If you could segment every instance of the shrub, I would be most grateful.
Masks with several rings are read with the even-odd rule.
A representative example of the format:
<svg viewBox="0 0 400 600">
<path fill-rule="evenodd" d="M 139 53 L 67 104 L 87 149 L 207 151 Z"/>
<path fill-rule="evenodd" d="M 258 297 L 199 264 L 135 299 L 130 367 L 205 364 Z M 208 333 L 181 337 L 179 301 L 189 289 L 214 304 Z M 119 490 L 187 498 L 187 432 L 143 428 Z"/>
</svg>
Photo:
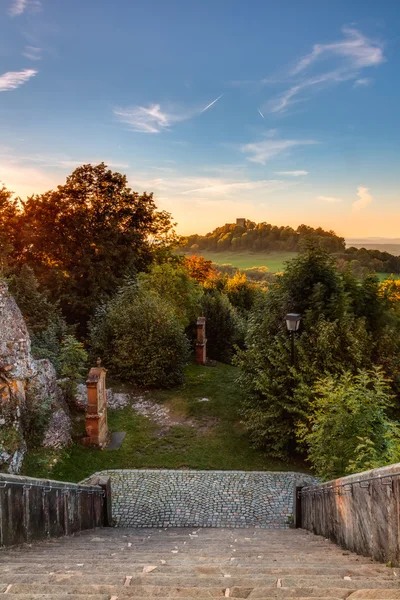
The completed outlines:
<svg viewBox="0 0 400 600">
<path fill-rule="evenodd" d="M 92 352 L 102 357 L 114 376 L 126 380 L 132 381 L 139 385 L 154 387 L 170 387 L 183 381 L 184 367 L 189 357 L 189 345 L 182 322 L 169 302 L 157 295 L 147 294 L 136 286 L 127 286 L 107 305 L 98 310 L 91 326 L 91 338 Z"/>
<path fill-rule="evenodd" d="M 244 321 L 231 304 L 227 296 L 215 290 L 210 290 L 203 296 L 202 303 L 203 314 L 206 318 L 207 354 L 212 358 L 226 363 L 230 363 L 235 353 L 235 345 L 243 345 L 245 324 Z"/>
<path fill-rule="evenodd" d="M 201 312 L 201 304 L 202 288 L 189 275 L 188 270 L 184 267 L 175 265 L 168 263 L 153 265 L 148 273 L 143 273 L 139 275 L 137 283 L 141 291 L 145 293 L 158 296 L 168 301 L 184 327 L 195 321 Z"/>
<path fill-rule="evenodd" d="M 306 448 L 308 459 L 317 475 L 325 479 L 335 478 L 351 473 L 386 465 L 400 460 L 400 433 L 399 424 L 390 420 L 387 416 L 386 412 L 392 401 L 389 385 L 381 369 L 377 368 L 372 371 L 360 371 L 355 375 L 347 372 L 337 378 L 331 376 L 320 379 L 315 385 L 313 391 L 314 397 L 310 405 L 311 411 L 305 423 L 299 425 L 297 435 L 299 440 Z"/>
<path fill-rule="evenodd" d="M 86 373 L 88 355 L 84 348 L 82 343 L 78 342 L 72 335 L 69 335 L 63 340 L 60 359 L 61 363 L 61 375 L 65 378 L 64 387 L 67 400 L 72 401 L 75 395 L 77 384 L 79 383 Z"/>
</svg>

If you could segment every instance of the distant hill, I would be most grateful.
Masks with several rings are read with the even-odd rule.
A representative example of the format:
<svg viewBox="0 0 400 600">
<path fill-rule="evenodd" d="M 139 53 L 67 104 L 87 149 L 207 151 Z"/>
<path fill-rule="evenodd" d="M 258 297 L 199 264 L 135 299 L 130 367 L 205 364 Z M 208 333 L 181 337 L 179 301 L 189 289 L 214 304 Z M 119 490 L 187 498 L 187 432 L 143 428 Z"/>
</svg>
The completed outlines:
<svg viewBox="0 0 400 600">
<path fill-rule="evenodd" d="M 258 224 L 249 220 L 238 219 L 236 223 L 228 223 L 203 236 L 197 234 L 189 236 L 183 249 L 187 251 L 200 253 L 205 250 L 216 252 L 241 252 L 245 251 L 256 252 L 297 252 L 303 247 L 307 240 L 314 240 L 331 252 L 345 252 L 345 239 L 338 236 L 332 231 L 326 231 L 321 228 L 315 228 L 305 225 L 300 225 L 297 229 L 287 226 L 275 226 L 264 222 Z"/>
<path fill-rule="evenodd" d="M 376 238 L 376 242 L 373 238 L 369 238 L 364 240 L 356 239 L 346 239 L 346 247 L 365 248 L 371 250 L 377 250 L 383 252 L 387 252 L 391 254 L 396 256 L 400 256 L 400 239 L 396 238 L 392 239 Z"/>
<path fill-rule="evenodd" d="M 370 238 L 369 241 L 345 239 L 334 232 L 302 225 L 294 229 L 288 226 L 277 226 L 263 222 L 258 224 L 246 219 L 237 219 L 237 223 L 228 223 L 205 235 L 194 234 L 187 237 L 186 242 L 182 249 L 189 254 L 200 254 L 204 253 L 218 263 L 222 262 L 218 259 L 219 254 L 223 262 L 231 262 L 228 256 L 229 252 L 243 255 L 248 253 L 249 259 L 253 252 L 259 257 L 263 254 L 267 255 L 273 253 L 295 253 L 301 251 L 309 240 L 313 241 L 324 247 L 336 257 L 341 268 L 345 269 L 349 267 L 356 274 L 362 277 L 370 273 L 386 273 L 396 275 L 400 274 L 400 241 L 396 239 L 386 241 L 392 243 L 382 243 L 382 238 Z"/>
</svg>

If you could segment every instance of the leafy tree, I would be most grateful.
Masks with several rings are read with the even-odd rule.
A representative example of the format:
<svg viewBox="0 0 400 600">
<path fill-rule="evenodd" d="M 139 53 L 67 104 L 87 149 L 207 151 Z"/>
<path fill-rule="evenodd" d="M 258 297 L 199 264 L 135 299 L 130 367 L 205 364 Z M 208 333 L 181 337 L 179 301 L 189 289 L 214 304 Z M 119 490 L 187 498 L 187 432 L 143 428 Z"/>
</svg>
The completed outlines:
<svg viewBox="0 0 400 600">
<path fill-rule="evenodd" d="M 9 265 L 11 260 L 15 245 L 18 238 L 18 229 L 17 225 L 19 212 L 17 201 L 13 197 L 13 193 L 8 190 L 2 185 L 0 188 L 0 275 L 4 276 L 8 274 Z"/>
<path fill-rule="evenodd" d="M 200 283 L 203 283 L 209 279 L 213 279 L 217 276 L 217 272 L 213 265 L 212 260 L 206 260 L 203 256 L 199 256 L 195 255 L 184 257 L 184 265 L 188 271 L 190 277 Z"/>
<path fill-rule="evenodd" d="M 91 345 L 93 353 L 102 357 L 114 376 L 143 386 L 158 387 L 170 387 L 183 381 L 183 371 L 189 356 L 189 343 L 184 331 L 184 327 L 175 310 L 168 300 L 156 294 L 149 294 L 137 285 L 127 285 L 106 305 L 97 310 L 91 326 Z"/>
<path fill-rule="evenodd" d="M 256 301 L 260 296 L 260 289 L 253 283 L 248 281 L 245 272 L 238 271 L 233 277 L 226 277 L 225 281 L 224 290 L 233 306 L 242 312 L 246 313 L 253 307 Z"/>
<path fill-rule="evenodd" d="M 144 269 L 157 257 L 163 258 L 175 240 L 170 215 L 163 211 L 157 211 L 152 194 L 139 195 L 128 187 L 126 176 L 108 169 L 105 163 L 94 166 L 88 164 L 78 168 L 68 177 L 65 184 L 52 191 L 33 196 L 27 200 L 19 220 L 20 236 L 16 246 L 17 260 L 32 267 L 39 280 L 50 292 L 53 300 L 59 299 L 64 314 L 70 323 L 79 322 L 83 329 L 88 319 L 100 301 L 110 298 L 126 276 L 131 276 Z"/>
<path fill-rule="evenodd" d="M 306 419 L 298 428 L 297 435 L 301 444 L 305 446 L 308 458 L 317 475 L 325 480 L 368 469 L 382 466 L 400 461 L 400 425 L 388 419 L 386 412 L 392 401 L 391 389 L 381 369 L 377 368 L 372 371 L 360 371 L 355 375 L 347 371 L 340 376 L 329 376 L 318 380 L 313 389 L 313 398 L 310 405 L 311 410 Z"/>
<path fill-rule="evenodd" d="M 216 290 L 208 290 L 204 295 L 202 299 L 202 304 L 203 314 L 206 318 L 207 353 L 209 357 L 226 363 L 230 363 L 235 353 L 235 345 L 243 345 L 245 322 L 231 304 L 228 297 Z"/>
<path fill-rule="evenodd" d="M 307 415 L 313 384 L 324 373 L 340 373 L 350 369 L 355 371 L 361 367 L 371 367 L 371 338 L 365 326 L 365 317 L 356 318 L 343 280 L 329 254 L 321 248 L 311 248 L 288 264 L 286 272 L 278 278 L 261 300 L 257 302 L 249 318 L 245 350 L 241 351 L 235 360 L 240 367 L 240 382 L 246 394 L 243 410 L 243 419 L 254 444 L 265 449 L 272 455 L 285 456 L 294 450 L 296 445 L 295 434 L 296 423 Z M 302 314 L 302 328 L 296 339 L 296 365 L 290 366 L 290 343 L 283 316 L 289 311 Z"/>
<path fill-rule="evenodd" d="M 149 272 L 140 274 L 138 278 L 138 286 L 147 294 L 157 295 L 162 298 L 168 301 L 185 328 L 198 317 L 201 311 L 201 297 L 203 292 L 201 287 L 197 282 L 190 278 L 188 271 L 185 267 L 168 263 L 156 264 L 151 267 Z"/>
<path fill-rule="evenodd" d="M 69 335 L 63 340 L 60 359 L 61 361 L 61 375 L 65 378 L 64 387 L 68 401 L 72 401 L 76 393 L 76 389 L 77 385 L 82 379 L 86 373 L 88 355 L 84 348 L 83 344 L 78 341 L 74 336 Z"/>
</svg>

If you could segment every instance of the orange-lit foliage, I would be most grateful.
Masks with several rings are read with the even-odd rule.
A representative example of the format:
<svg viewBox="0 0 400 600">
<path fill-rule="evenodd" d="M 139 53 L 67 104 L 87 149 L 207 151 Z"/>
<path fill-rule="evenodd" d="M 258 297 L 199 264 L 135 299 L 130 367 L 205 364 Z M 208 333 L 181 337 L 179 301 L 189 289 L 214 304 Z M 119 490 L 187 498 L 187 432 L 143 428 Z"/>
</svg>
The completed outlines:
<svg viewBox="0 0 400 600">
<path fill-rule="evenodd" d="M 397 304 L 400 300 L 400 280 L 391 278 L 392 279 L 387 279 L 380 284 L 379 289 L 379 293 L 387 299 L 391 304 Z"/>
<path fill-rule="evenodd" d="M 184 262 L 185 267 L 188 269 L 190 277 L 194 279 L 200 283 L 204 283 L 206 281 L 210 279 L 215 279 L 218 275 L 217 271 L 213 268 L 211 260 L 207 260 L 201 256 L 194 255 L 185 257 Z"/>
</svg>

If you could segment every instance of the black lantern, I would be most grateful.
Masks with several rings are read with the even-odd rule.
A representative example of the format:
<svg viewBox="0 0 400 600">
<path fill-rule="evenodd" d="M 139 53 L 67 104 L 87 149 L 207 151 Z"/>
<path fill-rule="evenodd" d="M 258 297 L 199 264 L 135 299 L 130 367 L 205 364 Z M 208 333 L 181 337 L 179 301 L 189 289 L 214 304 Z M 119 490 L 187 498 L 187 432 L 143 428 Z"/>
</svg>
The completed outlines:
<svg viewBox="0 0 400 600">
<path fill-rule="evenodd" d="M 301 319 L 301 315 L 296 313 L 288 313 L 285 317 L 286 326 L 291 338 L 291 365 L 294 366 L 295 360 L 294 334 L 298 331 L 300 324 Z"/>
<path fill-rule="evenodd" d="M 285 316 L 286 326 L 288 331 L 290 332 L 294 332 L 298 331 L 300 324 L 301 319 L 301 315 L 296 313 L 289 313 Z"/>
</svg>

